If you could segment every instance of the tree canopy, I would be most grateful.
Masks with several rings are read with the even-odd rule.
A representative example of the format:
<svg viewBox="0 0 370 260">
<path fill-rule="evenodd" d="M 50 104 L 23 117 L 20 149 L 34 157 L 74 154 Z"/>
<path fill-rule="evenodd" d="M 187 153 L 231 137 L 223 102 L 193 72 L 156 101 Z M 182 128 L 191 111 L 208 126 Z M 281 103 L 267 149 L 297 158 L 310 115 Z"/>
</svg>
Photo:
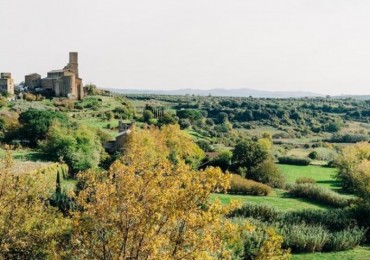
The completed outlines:
<svg viewBox="0 0 370 260">
<path fill-rule="evenodd" d="M 49 128 L 54 120 L 56 120 L 62 123 L 67 123 L 68 119 L 66 115 L 62 113 L 49 110 L 42 110 L 30 109 L 21 113 L 19 117 L 19 121 L 21 125 L 19 132 L 19 136 L 23 139 L 27 139 L 33 145 L 37 144 L 37 141 L 45 139 Z"/>
</svg>

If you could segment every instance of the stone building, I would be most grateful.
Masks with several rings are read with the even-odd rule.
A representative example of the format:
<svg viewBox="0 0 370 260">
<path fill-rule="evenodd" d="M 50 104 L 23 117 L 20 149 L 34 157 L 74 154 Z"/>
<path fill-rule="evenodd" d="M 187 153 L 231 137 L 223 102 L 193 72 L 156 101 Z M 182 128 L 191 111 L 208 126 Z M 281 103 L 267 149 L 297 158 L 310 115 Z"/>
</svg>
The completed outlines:
<svg viewBox="0 0 370 260">
<path fill-rule="evenodd" d="M 32 89 L 39 88 L 41 87 L 41 75 L 37 74 L 38 73 L 34 73 L 25 76 L 25 86 L 26 86 Z"/>
<path fill-rule="evenodd" d="M 108 153 L 112 154 L 116 152 L 122 151 L 124 144 L 126 141 L 127 135 L 130 134 L 135 123 L 133 122 L 129 123 L 131 124 L 126 124 L 121 121 L 119 121 L 118 130 L 118 134 L 115 139 L 114 141 L 110 141 L 104 145 L 105 149 Z"/>
<path fill-rule="evenodd" d="M 7 93 L 11 95 L 14 95 L 14 81 L 11 76 L 11 73 L 2 72 L 1 74 L 0 72 L 0 92 L 5 93 Z"/>
<path fill-rule="evenodd" d="M 69 52 L 69 63 L 62 69 L 49 71 L 46 78 L 41 78 L 41 76 L 35 73 L 25 76 L 25 85 L 29 87 L 34 88 L 41 87 L 43 91 L 47 92 L 51 92 L 57 97 L 67 97 L 73 99 L 77 99 L 81 100 L 84 96 L 82 79 L 79 77 L 78 64 L 78 52 Z"/>
</svg>

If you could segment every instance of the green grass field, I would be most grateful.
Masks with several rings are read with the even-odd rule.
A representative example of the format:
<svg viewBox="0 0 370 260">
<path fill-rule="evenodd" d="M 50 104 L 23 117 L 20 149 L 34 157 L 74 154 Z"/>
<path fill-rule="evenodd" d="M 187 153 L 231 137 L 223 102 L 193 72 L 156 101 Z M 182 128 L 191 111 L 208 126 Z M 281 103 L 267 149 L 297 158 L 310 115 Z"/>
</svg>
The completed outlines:
<svg viewBox="0 0 370 260">
<path fill-rule="evenodd" d="M 315 179 L 317 183 L 317 185 L 332 189 L 337 191 L 340 187 L 340 183 L 333 178 L 336 173 L 336 169 L 334 168 L 323 167 L 310 165 L 308 166 L 300 166 L 290 165 L 278 164 L 279 169 L 283 172 L 286 177 L 287 183 L 294 183 L 297 178 L 304 177 L 309 177 Z"/>
<path fill-rule="evenodd" d="M 328 209 L 328 206 L 321 204 L 316 203 L 306 199 L 296 198 L 292 198 L 288 196 L 285 191 L 279 190 L 275 190 L 272 194 L 268 196 L 247 196 L 241 195 L 219 194 L 212 194 L 210 199 L 219 199 L 221 203 L 225 204 L 229 204 L 231 200 L 238 201 L 243 204 L 244 203 L 249 202 L 269 205 L 285 211 L 307 209 Z"/>
<path fill-rule="evenodd" d="M 82 124 L 87 125 L 93 128 L 100 129 L 108 134 L 112 137 L 112 141 L 118 134 L 118 130 L 114 129 L 112 130 L 107 128 L 108 124 L 109 125 L 112 127 L 117 127 L 118 125 L 118 120 L 116 119 L 112 119 L 111 121 L 103 120 L 99 118 L 97 118 L 91 117 L 93 118 L 88 118 L 78 119 L 78 123 L 79 122 Z"/>
<path fill-rule="evenodd" d="M 242 203 L 249 202 L 267 204 L 282 210 L 290 210 L 313 209 L 328 209 L 329 206 L 313 202 L 307 199 L 289 197 L 286 191 L 275 189 L 273 193 L 268 196 L 245 196 L 241 195 L 219 194 L 212 194 L 211 198 L 213 199 L 217 198 L 224 204 L 228 204 L 232 200 L 237 200 Z M 317 185 L 336 190 L 340 189 L 339 183 L 334 179 L 334 175 L 337 169 L 317 166 L 303 166 L 285 165 L 279 164 L 278 167 L 286 177 L 288 183 L 294 183 L 297 178 L 302 177 L 311 177 L 317 181 Z"/>
<path fill-rule="evenodd" d="M 296 254 L 292 256 L 292 260 L 366 260 L 370 259 L 370 248 L 368 247 L 357 247 L 356 249 L 340 252 L 323 253 L 303 254 Z"/>
</svg>

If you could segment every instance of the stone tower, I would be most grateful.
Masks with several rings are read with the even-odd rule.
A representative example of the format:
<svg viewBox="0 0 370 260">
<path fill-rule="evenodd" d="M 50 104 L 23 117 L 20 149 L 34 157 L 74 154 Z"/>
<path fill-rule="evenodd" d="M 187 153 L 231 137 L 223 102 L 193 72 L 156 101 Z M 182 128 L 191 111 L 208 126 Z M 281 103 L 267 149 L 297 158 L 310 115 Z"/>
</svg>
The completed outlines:
<svg viewBox="0 0 370 260">
<path fill-rule="evenodd" d="M 70 52 L 69 55 L 69 65 L 68 63 L 67 67 L 75 72 L 77 78 L 79 77 L 78 66 L 78 52 Z"/>
</svg>

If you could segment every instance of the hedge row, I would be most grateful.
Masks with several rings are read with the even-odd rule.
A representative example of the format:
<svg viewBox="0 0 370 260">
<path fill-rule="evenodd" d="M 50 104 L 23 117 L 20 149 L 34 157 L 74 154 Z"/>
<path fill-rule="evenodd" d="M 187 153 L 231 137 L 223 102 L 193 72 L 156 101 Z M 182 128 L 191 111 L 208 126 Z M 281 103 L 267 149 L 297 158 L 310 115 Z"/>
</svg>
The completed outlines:
<svg viewBox="0 0 370 260">
<path fill-rule="evenodd" d="M 227 191 L 232 194 L 251 195 L 261 195 L 266 196 L 271 193 L 272 189 L 270 186 L 251 180 L 246 179 L 239 175 L 233 174 L 232 175 L 230 186 L 230 189 Z"/>
<path fill-rule="evenodd" d="M 302 158 L 291 156 L 282 156 L 278 158 L 279 163 L 282 164 L 298 165 L 305 166 L 310 164 L 311 163 L 311 159 L 307 158 Z"/>
<path fill-rule="evenodd" d="M 289 193 L 295 197 L 311 199 L 317 202 L 326 204 L 335 207 L 344 207 L 349 205 L 351 201 L 343 196 L 327 188 L 322 187 L 309 183 L 305 183 L 301 184 L 296 184 L 288 186 Z"/>
<path fill-rule="evenodd" d="M 248 203 L 240 208 L 233 211 L 229 216 L 236 219 L 247 218 L 256 228 L 257 233 L 252 236 L 245 238 L 244 244 L 249 247 L 252 245 L 257 245 L 263 237 L 263 233 L 259 234 L 258 230 L 264 230 L 269 226 L 273 226 L 277 233 L 283 236 L 283 248 L 289 248 L 296 253 L 302 253 L 323 252 L 349 250 L 359 245 L 365 236 L 367 229 L 359 227 L 354 215 L 350 209 L 335 209 L 330 211 L 316 210 L 305 210 L 297 212 L 283 212 L 273 207 L 266 205 Z"/>
</svg>

